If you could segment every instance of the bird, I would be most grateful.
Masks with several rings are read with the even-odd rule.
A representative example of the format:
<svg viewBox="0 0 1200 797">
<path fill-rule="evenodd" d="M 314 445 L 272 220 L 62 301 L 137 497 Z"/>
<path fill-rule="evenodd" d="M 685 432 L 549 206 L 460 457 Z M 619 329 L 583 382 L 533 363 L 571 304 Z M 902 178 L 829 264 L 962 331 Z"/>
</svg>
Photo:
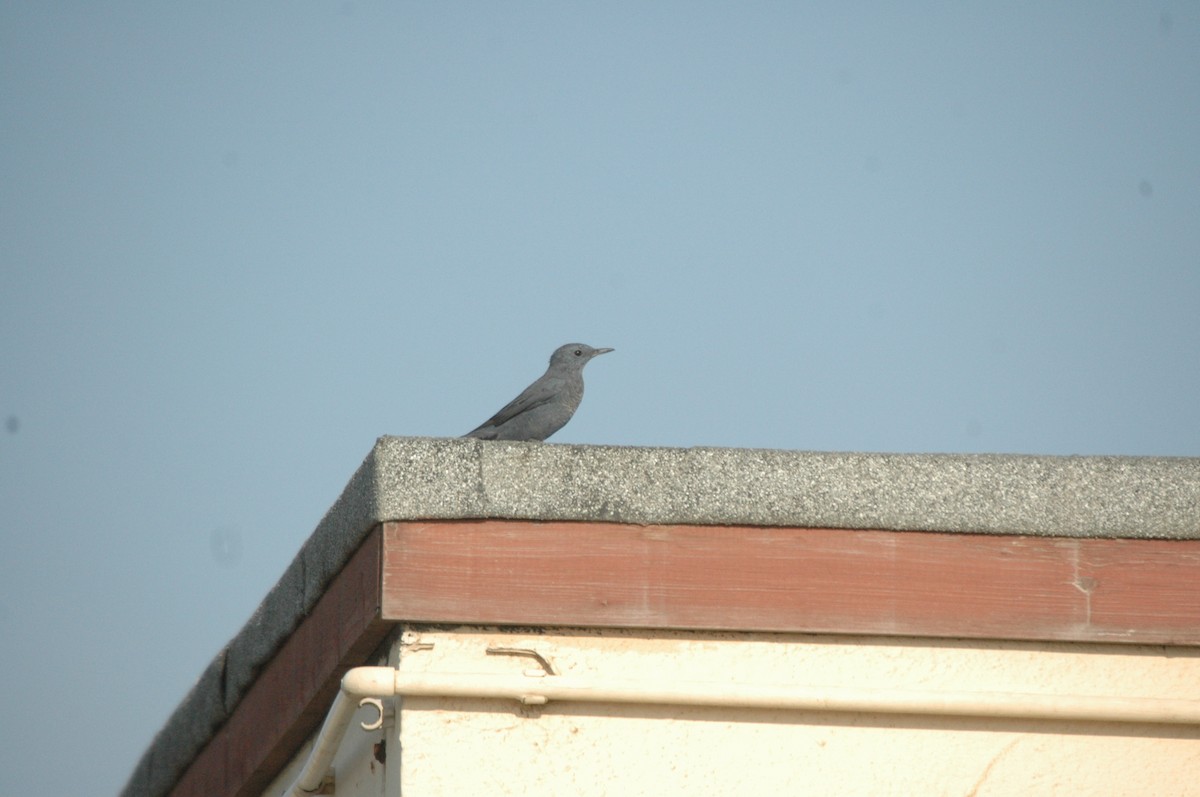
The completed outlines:
<svg viewBox="0 0 1200 797">
<path fill-rule="evenodd" d="M 585 365 L 594 357 L 614 351 L 612 348 L 596 348 L 580 343 L 571 343 L 558 347 L 551 356 L 546 372 L 494 415 L 463 437 L 488 440 L 544 441 L 564 426 L 571 418 L 580 404 L 584 390 L 582 372 Z"/>
</svg>

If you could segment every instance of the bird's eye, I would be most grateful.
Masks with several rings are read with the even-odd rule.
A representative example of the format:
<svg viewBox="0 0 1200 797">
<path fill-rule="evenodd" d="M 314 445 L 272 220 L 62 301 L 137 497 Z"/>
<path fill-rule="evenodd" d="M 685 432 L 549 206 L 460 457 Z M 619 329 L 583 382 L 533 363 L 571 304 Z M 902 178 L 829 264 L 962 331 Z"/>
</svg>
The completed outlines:
<svg viewBox="0 0 1200 797">
<path fill-rule="evenodd" d="M 575 351 L 574 349 L 574 355 L 577 356 L 581 356 L 582 352 L 580 349 L 576 349 Z"/>
</svg>

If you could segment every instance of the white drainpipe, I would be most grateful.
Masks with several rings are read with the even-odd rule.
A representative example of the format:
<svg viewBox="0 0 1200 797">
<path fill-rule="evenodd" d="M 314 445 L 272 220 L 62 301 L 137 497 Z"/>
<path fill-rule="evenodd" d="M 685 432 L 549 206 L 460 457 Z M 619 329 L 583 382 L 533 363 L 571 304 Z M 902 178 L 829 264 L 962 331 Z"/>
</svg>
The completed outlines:
<svg viewBox="0 0 1200 797">
<path fill-rule="evenodd" d="M 1020 719 L 1200 725 L 1200 700 L 993 692 L 942 692 L 859 688 L 825 688 L 668 680 L 596 678 L 533 674 L 453 673 L 402 672 L 388 667 L 359 667 L 346 672 L 338 695 L 319 734 L 306 765 L 287 793 L 287 797 L 302 797 L 318 790 L 354 713 L 363 698 L 382 698 L 400 695 L 415 696 L 508 699 L 531 705 L 542 705 L 552 700 L 745 708 L 1010 718 Z"/>
</svg>

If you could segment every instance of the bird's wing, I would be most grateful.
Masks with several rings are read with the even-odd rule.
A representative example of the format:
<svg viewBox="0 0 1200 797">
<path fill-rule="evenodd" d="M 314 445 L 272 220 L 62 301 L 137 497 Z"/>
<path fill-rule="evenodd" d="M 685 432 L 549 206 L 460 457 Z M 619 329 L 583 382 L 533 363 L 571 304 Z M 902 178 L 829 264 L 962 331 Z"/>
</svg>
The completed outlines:
<svg viewBox="0 0 1200 797">
<path fill-rule="evenodd" d="M 557 393 L 558 387 L 555 380 L 539 379 L 529 386 L 523 392 L 468 435 L 488 427 L 497 427 L 525 412 L 550 402 Z"/>
</svg>

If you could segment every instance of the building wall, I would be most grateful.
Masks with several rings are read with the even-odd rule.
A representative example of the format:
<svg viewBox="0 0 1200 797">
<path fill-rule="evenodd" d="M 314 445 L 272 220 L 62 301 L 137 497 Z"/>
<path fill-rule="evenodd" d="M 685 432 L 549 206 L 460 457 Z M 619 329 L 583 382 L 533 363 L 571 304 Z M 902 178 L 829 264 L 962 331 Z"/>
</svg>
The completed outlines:
<svg viewBox="0 0 1200 797">
<path fill-rule="evenodd" d="M 1176 699 L 1193 725 L 1046 721 L 940 716 L 913 707 L 907 717 L 871 709 L 789 712 L 772 702 L 757 710 L 561 701 L 537 709 L 508 700 L 406 699 L 393 724 L 371 732 L 352 729 L 337 754 L 337 794 L 516 793 L 778 793 L 1007 793 L 1188 793 L 1196 777 L 1200 632 L 1200 459 L 1160 458 L 909 455 L 556 445 L 427 438 L 382 438 L 254 615 L 212 662 L 135 766 L 123 795 L 138 797 L 279 794 L 291 777 L 276 775 L 325 715 L 346 669 L 385 660 L 395 632 L 413 622 L 418 641 L 391 649 L 403 681 L 413 670 L 507 672 L 519 697 L 534 661 L 485 654 L 488 643 L 537 648 L 568 675 L 543 684 L 593 676 L 702 683 L 787 684 L 798 690 L 867 688 L 1007 692 Z M 525 633 L 451 629 L 460 624 L 534 629 Z M 999 644 L 966 640 L 1056 640 L 1050 643 Z M 579 625 L 610 631 L 536 633 Z M 691 634 L 610 630 L 694 628 Z M 386 764 L 372 754 L 381 738 L 387 742 Z M 775 636 L 723 632 L 764 628 Z M 390 682 L 389 672 L 357 675 Z"/>
<path fill-rule="evenodd" d="M 1200 727 L 954 717 L 551 702 L 545 707 L 523 707 L 512 701 L 407 697 L 400 711 L 401 776 L 404 795 L 465 794 L 518 795 L 611 794 L 954 794 L 1195 794 L 1200 783 Z M 772 635 L 591 631 L 531 633 L 462 629 L 420 632 L 400 654 L 402 670 L 518 673 L 538 666 L 531 658 L 485 654 L 488 646 L 536 649 L 563 674 L 766 684 L 1200 699 L 1200 650 L 1099 645 L 995 643 Z"/>
<path fill-rule="evenodd" d="M 374 709 L 360 709 L 335 761 L 338 796 L 415 795 L 638 795 L 642 794 L 969 795 L 1057 794 L 1196 795 L 1200 778 L 1200 729 L 1197 725 L 1003 719 L 925 714 L 862 713 L 551 701 L 546 706 L 524 706 L 512 700 L 405 696 L 382 730 L 366 732 L 357 723 L 375 719 Z M 971 642 L 866 637 L 575 630 L 546 632 L 469 628 L 438 630 L 412 628 L 395 644 L 389 660 L 403 672 L 518 674 L 542 671 L 536 659 L 521 654 L 488 655 L 488 647 L 535 650 L 562 676 L 813 687 L 915 690 L 926 692 L 1021 693 L 1200 700 L 1200 649 L 1061 643 Z M 264 794 L 281 795 L 306 755 L 306 749 Z M 387 738 L 386 765 L 376 761 L 375 744 Z M 530 676 L 532 692 L 541 679 Z"/>
</svg>

